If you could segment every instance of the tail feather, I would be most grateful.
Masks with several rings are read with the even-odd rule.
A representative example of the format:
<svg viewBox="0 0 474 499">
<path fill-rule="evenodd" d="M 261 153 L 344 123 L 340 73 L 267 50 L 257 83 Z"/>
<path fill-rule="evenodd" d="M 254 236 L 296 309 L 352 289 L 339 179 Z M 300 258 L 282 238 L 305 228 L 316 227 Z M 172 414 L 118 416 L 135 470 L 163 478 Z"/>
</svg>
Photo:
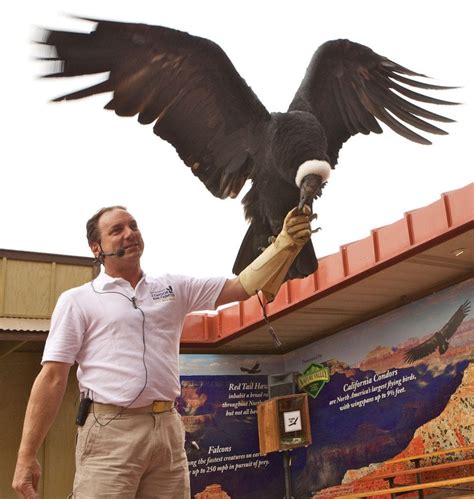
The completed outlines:
<svg viewBox="0 0 474 499">
<path fill-rule="evenodd" d="M 251 224 L 248 229 L 242 242 L 233 266 L 232 272 L 237 275 L 255 260 L 260 255 L 259 246 L 259 241 L 263 238 L 258 235 L 253 224 Z M 308 241 L 296 258 L 291 267 L 285 279 L 286 280 L 305 277 L 316 271 L 318 267 L 318 261 L 311 241 Z"/>
<path fill-rule="evenodd" d="M 317 270 L 318 266 L 318 262 L 311 239 L 305 245 L 300 252 L 290 268 L 290 269 L 285 280 L 288 280 L 298 278 L 303 278 L 313 273 Z"/>
<path fill-rule="evenodd" d="M 258 251 L 255 247 L 254 238 L 254 227 L 251 223 L 243 239 L 234 263 L 232 271 L 236 276 L 251 263 L 258 255 Z"/>
</svg>

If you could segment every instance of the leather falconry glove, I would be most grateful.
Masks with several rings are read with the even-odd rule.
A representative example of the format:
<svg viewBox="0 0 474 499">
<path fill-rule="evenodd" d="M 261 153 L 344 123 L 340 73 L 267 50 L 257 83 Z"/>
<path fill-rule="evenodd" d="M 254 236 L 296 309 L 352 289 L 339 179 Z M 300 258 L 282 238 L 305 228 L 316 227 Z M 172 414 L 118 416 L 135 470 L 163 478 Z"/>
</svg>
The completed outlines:
<svg viewBox="0 0 474 499">
<path fill-rule="evenodd" d="M 284 220 L 282 230 L 272 244 L 268 247 L 247 267 L 238 275 L 242 286 L 249 296 L 256 294 L 260 289 L 263 293 L 267 302 L 273 301 L 290 267 L 303 246 L 311 238 L 311 229 L 310 220 L 311 210 L 306 204 L 301 211 L 295 208 L 288 213 Z"/>
</svg>

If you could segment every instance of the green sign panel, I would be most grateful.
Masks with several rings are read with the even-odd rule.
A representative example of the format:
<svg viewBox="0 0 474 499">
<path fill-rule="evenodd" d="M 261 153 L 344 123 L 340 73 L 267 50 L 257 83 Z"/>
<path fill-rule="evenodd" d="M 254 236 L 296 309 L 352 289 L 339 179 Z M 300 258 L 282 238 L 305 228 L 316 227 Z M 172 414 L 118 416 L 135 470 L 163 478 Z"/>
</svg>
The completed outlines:
<svg viewBox="0 0 474 499">
<path fill-rule="evenodd" d="M 328 382 L 330 378 L 329 369 L 321 364 L 316 364 L 312 363 L 304 372 L 298 379 L 298 386 L 300 390 L 303 390 L 309 394 L 313 399 L 317 397 L 324 385 Z"/>
</svg>

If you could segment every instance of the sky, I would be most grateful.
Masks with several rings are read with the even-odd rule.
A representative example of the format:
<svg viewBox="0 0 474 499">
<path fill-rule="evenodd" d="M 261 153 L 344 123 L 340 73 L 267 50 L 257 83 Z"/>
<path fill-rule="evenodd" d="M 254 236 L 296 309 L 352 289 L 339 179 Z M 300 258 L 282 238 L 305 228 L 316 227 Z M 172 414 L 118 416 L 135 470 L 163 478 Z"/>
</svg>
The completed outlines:
<svg viewBox="0 0 474 499">
<path fill-rule="evenodd" d="M 259 1 L 219 2 L 207 0 L 162 2 L 136 1 L 45 0 L 37 3 L 18 0 L 5 6 L 1 36 L 2 80 L 2 146 L 0 150 L 0 206 L 2 217 L 0 248 L 84 256 L 91 256 L 85 237 L 85 221 L 102 206 L 122 204 L 136 217 L 145 241 L 143 268 L 150 275 L 165 272 L 202 276 L 231 276 L 231 268 L 247 227 L 240 202 L 248 187 L 235 200 L 214 198 L 182 162 L 172 146 L 153 135 L 152 126 L 140 126 L 134 118 L 120 118 L 102 109 L 109 99 L 107 94 L 72 102 L 52 103 L 48 100 L 87 83 L 37 78 L 48 71 L 48 65 L 34 59 L 40 52 L 32 42 L 40 27 L 89 31 L 91 24 L 71 18 L 69 14 L 94 18 L 146 23 L 171 27 L 210 39 L 219 44 L 269 111 L 286 111 L 300 83 L 313 52 L 328 39 L 345 38 L 370 46 L 374 51 L 416 71 L 430 76 L 434 84 L 463 87 L 455 90 L 431 93 L 437 97 L 464 103 L 460 106 L 430 106 L 431 110 L 455 119 L 456 123 L 441 125 L 450 135 L 430 136 L 433 146 L 414 144 L 386 129 L 382 135 L 357 136 L 349 140 L 340 151 L 339 162 L 321 198 L 314 206 L 322 230 L 312 236 L 318 257 L 337 252 L 340 246 L 368 236 L 371 230 L 401 219 L 405 212 L 433 203 L 445 192 L 460 188 L 474 181 L 470 145 L 474 128 L 472 107 L 474 100 L 474 73 L 472 61 L 472 18 L 466 1 L 423 1 L 388 3 L 369 1 Z"/>
</svg>

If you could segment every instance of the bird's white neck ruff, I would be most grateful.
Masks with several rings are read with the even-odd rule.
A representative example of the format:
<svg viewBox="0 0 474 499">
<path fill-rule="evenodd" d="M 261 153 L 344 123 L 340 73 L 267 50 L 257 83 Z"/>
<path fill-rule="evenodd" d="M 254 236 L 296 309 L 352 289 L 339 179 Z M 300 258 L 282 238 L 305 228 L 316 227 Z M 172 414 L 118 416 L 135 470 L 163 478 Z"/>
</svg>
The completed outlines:
<svg viewBox="0 0 474 499">
<path fill-rule="evenodd" d="M 307 160 L 299 166 L 296 174 L 295 181 L 296 185 L 300 188 L 302 180 L 306 175 L 311 174 L 315 174 L 321 177 L 323 182 L 326 182 L 330 176 L 331 168 L 328 162 L 320 160 Z"/>
</svg>

